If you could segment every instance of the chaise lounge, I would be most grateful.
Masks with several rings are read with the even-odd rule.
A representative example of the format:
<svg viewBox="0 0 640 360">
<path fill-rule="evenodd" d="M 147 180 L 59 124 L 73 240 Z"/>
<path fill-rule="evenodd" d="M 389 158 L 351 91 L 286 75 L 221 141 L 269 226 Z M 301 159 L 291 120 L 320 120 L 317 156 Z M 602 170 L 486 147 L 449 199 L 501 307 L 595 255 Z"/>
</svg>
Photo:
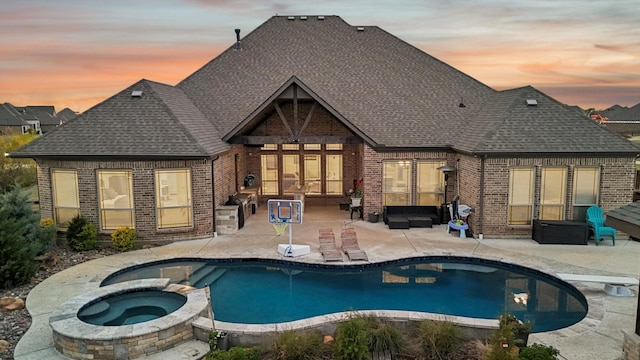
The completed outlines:
<svg viewBox="0 0 640 360">
<path fill-rule="evenodd" d="M 323 257 L 325 262 L 334 261 L 343 261 L 342 252 L 337 249 L 334 235 L 332 229 L 319 229 L 319 237 L 320 251 Z"/>
<path fill-rule="evenodd" d="M 355 229 L 351 228 L 347 228 L 342 230 L 341 235 L 341 239 L 342 243 L 341 245 L 343 253 L 346 253 L 350 261 L 354 261 L 359 260 L 364 261 L 368 261 L 368 257 L 365 251 L 359 248 L 356 234 Z"/>
</svg>

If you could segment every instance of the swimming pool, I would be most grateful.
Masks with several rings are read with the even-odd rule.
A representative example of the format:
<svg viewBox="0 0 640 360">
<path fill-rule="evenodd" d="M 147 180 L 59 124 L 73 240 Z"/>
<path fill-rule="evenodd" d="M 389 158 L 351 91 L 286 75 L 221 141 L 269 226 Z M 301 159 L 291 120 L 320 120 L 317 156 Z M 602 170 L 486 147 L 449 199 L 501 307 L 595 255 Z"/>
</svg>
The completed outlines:
<svg viewBox="0 0 640 360">
<path fill-rule="evenodd" d="M 489 319 L 496 319 L 502 312 L 514 313 L 519 319 L 531 321 L 535 332 L 548 331 L 566 327 L 583 319 L 587 312 L 587 302 L 583 295 L 571 285 L 534 269 L 485 259 L 446 256 L 442 257 L 418 257 L 364 265 L 340 265 L 306 264 L 282 260 L 252 259 L 178 259 L 139 265 L 116 272 L 103 281 L 103 285 L 141 278 L 168 277 L 174 282 L 200 287 L 210 286 L 213 310 L 216 320 L 232 323 L 255 324 L 279 323 L 350 310 L 404 310 Z"/>
</svg>

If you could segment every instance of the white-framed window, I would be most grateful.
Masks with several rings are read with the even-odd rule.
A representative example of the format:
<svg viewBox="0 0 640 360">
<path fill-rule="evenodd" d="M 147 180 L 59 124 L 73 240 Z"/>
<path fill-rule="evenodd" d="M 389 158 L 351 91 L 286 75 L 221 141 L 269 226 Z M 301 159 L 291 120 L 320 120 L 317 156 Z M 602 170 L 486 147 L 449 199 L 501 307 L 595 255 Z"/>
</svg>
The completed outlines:
<svg viewBox="0 0 640 360">
<path fill-rule="evenodd" d="M 318 195 L 322 193 L 322 165 L 321 161 L 322 157 L 320 154 L 304 154 L 304 179 L 305 187 L 307 194 Z"/>
<path fill-rule="evenodd" d="M 80 213 L 77 170 L 57 169 L 53 169 L 51 173 L 53 194 L 54 216 L 54 220 L 57 226 L 65 229 L 71 219 Z"/>
<path fill-rule="evenodd" d="M 126 226 L 130 228 L 135 228 L 134 217 L 133 196 L 132 173 L 130 170 L 97 170 L 98 182 L 99 205 L 101 230 L 114 230 L 120 227 Z"/>
<path fill-rule="evenodd" d="M 330 153 L 326 155 L 326 194 L 331 195 L 343 195 L 343 156 L 341 153 L 335 154 Z"/>
<path fill-rule="evenodd" d="M 508 209 L 508 225 L 532 225 L 534 182 L 535 169 L 531 167 L 529 168 L 514 168 L 510 169 Z"/>
<path fill-rule="evenodd" d="M 540 204 L 540 213 L 539 218 L 542 220 L 565 220 L 566 190 L 567 169 L 563 167 L 543 167 L 541 173 Z"/>
<path fill-rule="evenodd" d="M 444 203 L 444 174 L 437 168 L 445 165 L 445 161 L 427 160 L 421 160 L 417 162 L 417 186 L 416 190 L 417 194 L 417 205 L 428 205 L 439 206 Z"/>
<path fill-rule="evenodd" d="M 343 144 L 265 144 L 261 149 L 262 195 L 278 195 L 283 194 L 288 195 L 299 192 L 297 185 L 301 185 L 307 195 L 343 195 Z"/>
<path fill-rule="evenodd" d="M 282 180 L 282 190 L 284 194 L 291 194 L 292 192 L 297 190 L 297 185 L 301 185 L 300 172 L 300 155 L 297 153 L 293 154 L 282 154 L 282 165 L 283 169 Z M 286 145 L 293 145 L 291 144 L 283 144 Z"/>
<path fill-rule="evenodd" d="M 278 171 L 278 154 L 261 154 L 261 191 L 263 195 L 278 195 L 278 186 L 279 182 Z"/>
<path fill-rule="evenodd" d="M 383 201 L 383 206 L 402 205 L 411 205 L 411 160 L 385 160 L 383 163 L 383 187 L 382 191 Z"/>
<path fill-rule="evenodd" d="M 573 188 L 573 220 L 585 221 L 587 208 L 594 205 L 598 205 L 600 176 L 600 167 L 577 167 L 574 169 Z"/>
<path fill-rule="evenodd" d="M 157 225 L 158 229 L 189 227 L 193 226 L 193 210 L 191 184 L 191 173 L 190 169 L 163 169 L 155 171 L 156 197 L 156 203 Z"/>
</svg>

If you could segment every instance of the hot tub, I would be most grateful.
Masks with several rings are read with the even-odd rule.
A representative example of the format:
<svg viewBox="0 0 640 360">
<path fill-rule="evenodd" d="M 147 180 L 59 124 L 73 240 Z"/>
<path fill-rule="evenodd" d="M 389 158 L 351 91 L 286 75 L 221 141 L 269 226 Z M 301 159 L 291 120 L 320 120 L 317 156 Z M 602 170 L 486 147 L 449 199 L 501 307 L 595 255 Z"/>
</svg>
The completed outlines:
<svg viewBox="0 0 640 360">
<path fill-rule="evenodd" d="M 53 332 L 53 340 L 56 350 L 66 356 L 75 359 L 132 359 L 146 356 L 169 349 L 194 338 L 193 322 L 197 319 L 200 323 L 203 318 L 212 323 L 211 303 L 205 289 L 197 289 L 186 285 L 170 284 L 170 279 L 146 279 L 129 281 L 100 288 L 73 298 L 65 303 L 48 319 Z"/>
</svg>

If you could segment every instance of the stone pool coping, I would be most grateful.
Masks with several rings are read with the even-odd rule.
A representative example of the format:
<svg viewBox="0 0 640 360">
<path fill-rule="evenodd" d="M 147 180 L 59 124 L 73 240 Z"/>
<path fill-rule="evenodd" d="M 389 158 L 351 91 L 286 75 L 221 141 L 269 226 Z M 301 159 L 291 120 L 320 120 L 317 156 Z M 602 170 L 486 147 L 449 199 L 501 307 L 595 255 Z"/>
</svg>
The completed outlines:
<svg viewBox="0 0 640 360">
<path fill-rule="evenodd" d="M 183 285 L 171 284 L 168 278 L 156 279 L 158 278 L 127 281 L 90 290 L 68 300 L 52 313 L 49 319 L 49 324 L 53 331 L 54 345 L 59 352 L 67 356 L 78 359 L 90 358 L 95 359 L 126 358 L 131 359 L 156 353 L 193 339 L 192 323 L 196 318 L 209 316 L 210 302 L 205 290 Z M 88 304 L 97 302 L 109 296 L 143 290 L 158 290 L 180 294 L 186 298 L 186 303 L 176 310 L 164 316 L 148 321 L 129 325 L 111 326 L 103 326 L 86 323 L 78 318 L 79 311 Z"/>
</svg>

